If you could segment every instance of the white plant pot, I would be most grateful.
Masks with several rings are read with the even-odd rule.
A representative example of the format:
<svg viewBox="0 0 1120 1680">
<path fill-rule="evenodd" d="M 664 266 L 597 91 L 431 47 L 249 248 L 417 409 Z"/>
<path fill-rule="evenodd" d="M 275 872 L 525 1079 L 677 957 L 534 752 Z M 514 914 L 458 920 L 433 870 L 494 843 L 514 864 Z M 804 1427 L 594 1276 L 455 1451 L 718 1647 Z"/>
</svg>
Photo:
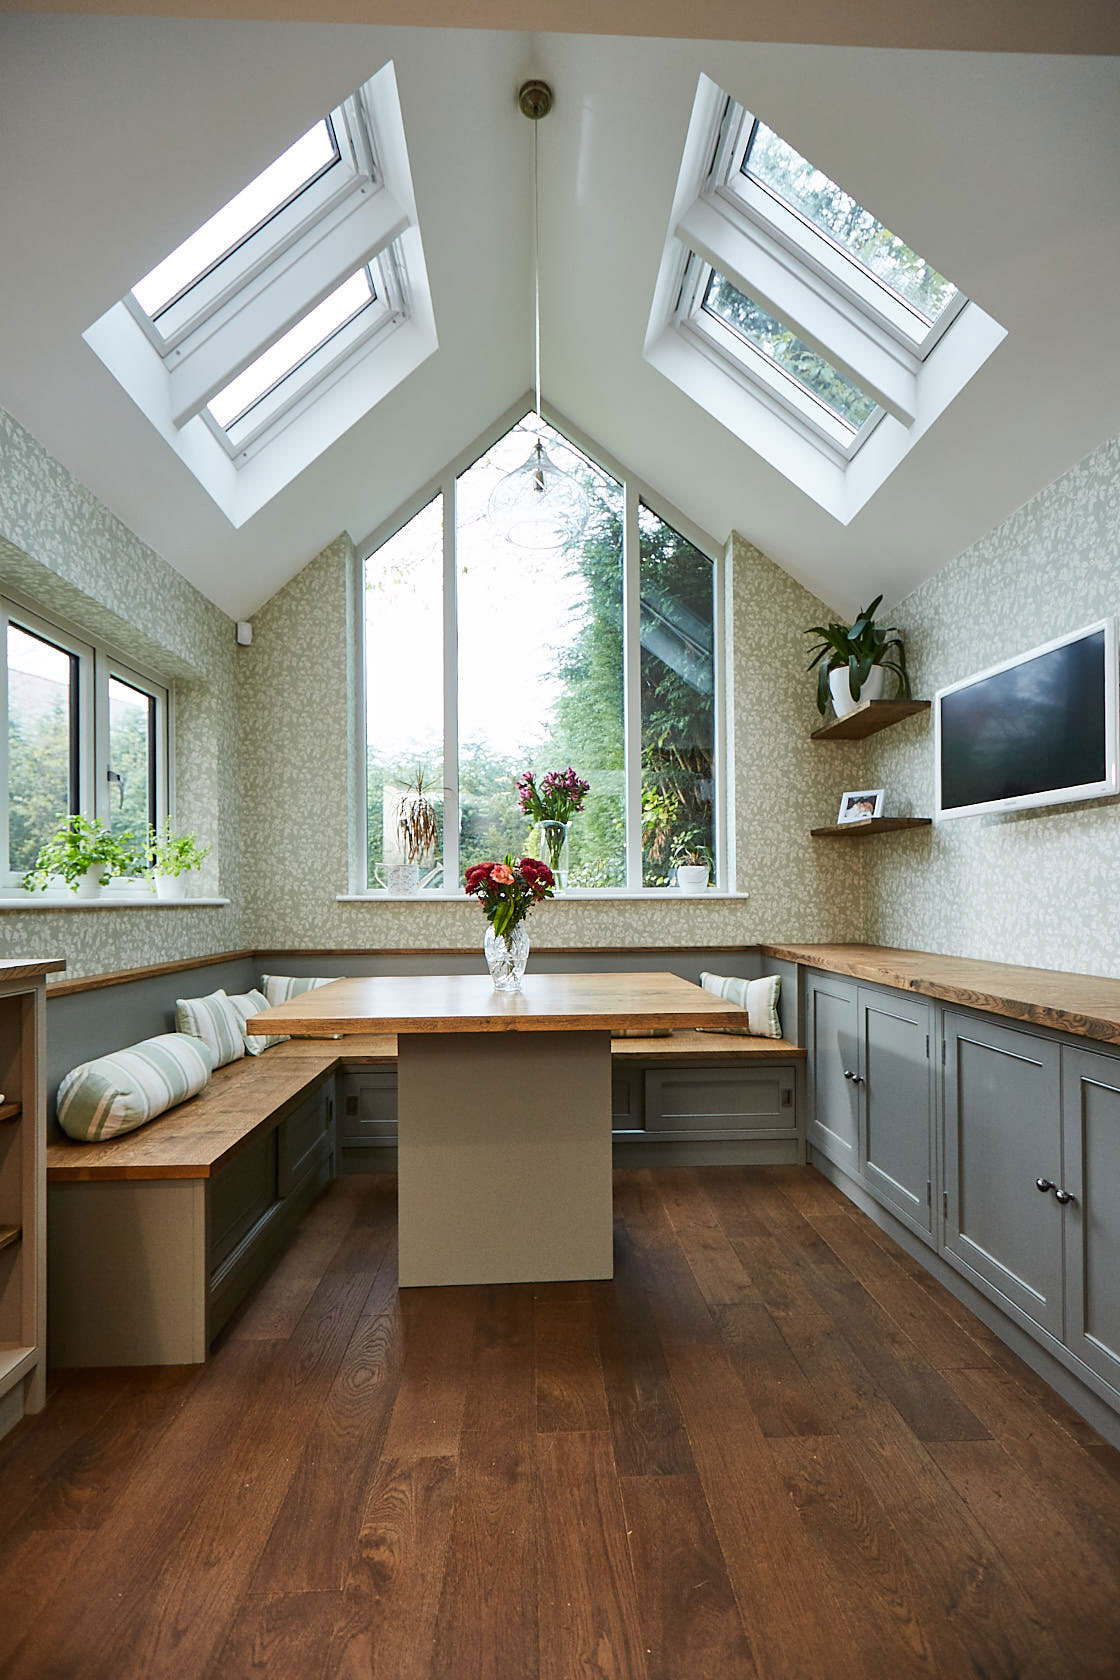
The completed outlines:
<svg viewBox="0 0 1120 1680">
<path fill-rule="evenodd" d="M 420 879 L 420 867 L 418 863 L 394 862 L 375 866 L 375 877 L 391 896 L 403 896 L 415 894 L 419 891 Z"/>
<path fill-rule="evenodd" d="M 885 672 L 882 666 L 873 666 L 862 686 L 859 700 L 852 698 L 847 665 L 833 669 L 829 674 L 829 685 L 834 709 L 838 719 L 847 716 L 866 700 L 877 700 L 882 698 L 885 685 Z"/>
<path fill-rule="evenodd" d="M 162 875 L 157 872 L 154 877 L 155 893 L 157 899 L 165 901 L 184 901 L 187 897 L 187 876 L 185 872 L 176 876 Z"/>
<path fill-rule="evenodd" d="M 74 884 L 72 890 L 76 897 L 84 899 L 96 898 L 101 896 L 101 878 L 105 871 L 105 866 L 101 864 L 91 866 Z"/>
<path fill-rule="evenodd" d="M 695 895 L 706 892 L 709 881 L 709 868 L 705 865 L 677 865 L 677 880 L 679 891 L 684 894 Z"/>
</svg>

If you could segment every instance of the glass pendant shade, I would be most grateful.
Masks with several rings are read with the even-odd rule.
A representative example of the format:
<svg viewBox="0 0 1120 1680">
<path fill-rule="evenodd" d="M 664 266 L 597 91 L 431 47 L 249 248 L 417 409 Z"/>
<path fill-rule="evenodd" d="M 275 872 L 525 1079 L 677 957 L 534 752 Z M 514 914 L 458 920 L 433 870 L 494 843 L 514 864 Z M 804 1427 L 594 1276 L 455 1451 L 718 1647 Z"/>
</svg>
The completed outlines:
<svg viewBox="0 0 1120 1680">
<path fill-rule="evenodd" d="M 588 516 L 587 496 L 578 482 L 556 465 L 538 436 L 524 463 L 499 481 L 490 498 L 487 511 L 491 524 L 513 545 L 540 551 L 562 547 Z"/>
</svg>

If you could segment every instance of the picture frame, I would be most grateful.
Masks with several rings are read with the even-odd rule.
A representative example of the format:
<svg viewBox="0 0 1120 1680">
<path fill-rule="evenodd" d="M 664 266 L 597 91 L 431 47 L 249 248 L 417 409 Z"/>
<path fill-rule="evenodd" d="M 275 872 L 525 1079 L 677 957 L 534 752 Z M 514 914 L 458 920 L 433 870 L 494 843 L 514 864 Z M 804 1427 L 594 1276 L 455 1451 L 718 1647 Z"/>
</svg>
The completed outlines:
<svg viewBox="0 0 1120 1680">
<path fill-rule="evenodd" d="M 871 790 L 849 791 L 842 793 L 837 825 L 855 824 L 870 821 L 881 816 L 886 789 L 880 788 Z"/>
</svg>

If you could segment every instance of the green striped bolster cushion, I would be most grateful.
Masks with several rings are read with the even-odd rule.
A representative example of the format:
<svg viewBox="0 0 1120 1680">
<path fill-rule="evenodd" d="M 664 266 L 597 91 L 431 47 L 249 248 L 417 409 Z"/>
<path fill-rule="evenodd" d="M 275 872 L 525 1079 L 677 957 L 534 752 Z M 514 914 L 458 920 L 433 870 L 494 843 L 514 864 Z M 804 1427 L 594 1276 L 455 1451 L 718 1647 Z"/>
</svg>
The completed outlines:
<svg viewBox="0 0 1120 1680">
<path fill-rule="evenodd" d="M 246 1031 L 246 1024 L 250 1018 L 269 1007 L 267 1000 L 260 991 L 254 989 L 243 995 L 232 996 L 228 1000 L 240 1019 L 245 1049 L 247 1053 L 255 1056 L 261 1054 L 265 1049 L 287 1040 L 291 1036 L 286 1034 L 271 1034 L 261 1035 L 251 1034 Z"/>
<path fill-rule="evenodd" d="M 67 1074 L 59 1086 L 57 1104 L 59 1124 L 69 1137 L 82 1141 L 99 1141 L 121 1135 L 137 1128 L 202 1090 L 209 1082 L 213 1066 L 211 1054 L 201 1039 L 173 1032 L 153 1038 L 120 1051 L 79 1065 Z"/>
<path fill-rule="evenodd" d="M 781 986 L 780 976 L 769 976 L 750 981 L 735 977 L 725 977 L 705 972 L 700 975 L 701 987 L 724 999 L 737 1004 L 748 1013 L 745 1025 L 715 1024 L 704 1030 L 721 1031 L 781 1039 L 782 1031 L 777 1008 Z"/>
<path fill-rule="evenodd" d="M 245 1048 L 241 1017 L 222 988 L 214 993 L 198 999 L 178 999 L 176 1005 L 176 1023 L 178 1031 L 200 1039 L 211 1053 L 214 1067 L 219 1067 L 243 1057 Z"/>
<path fill-rule="evenodd" d="M 268 1005 L 273 1007 L 316 988 L 329 984 L 337 977 L 300 978 L 266 975 L 261 976 L 261 987 Z"/>
</svg>

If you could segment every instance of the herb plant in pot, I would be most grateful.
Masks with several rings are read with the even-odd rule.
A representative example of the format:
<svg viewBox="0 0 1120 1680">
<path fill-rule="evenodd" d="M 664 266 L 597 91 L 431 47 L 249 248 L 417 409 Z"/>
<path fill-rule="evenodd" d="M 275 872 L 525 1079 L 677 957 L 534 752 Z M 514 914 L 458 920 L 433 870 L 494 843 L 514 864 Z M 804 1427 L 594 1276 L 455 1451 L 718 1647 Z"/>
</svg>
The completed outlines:
<svg viewBox="0 0 1120 1680">
<path fill-rule="evenodd" d="M 160 830 L 150 830 L 148 848 L 152 861 L 156 898 L 166 901 L 181 901 L 187 898 L 188 872 L 199 869 L 211 850 L 209 846 L 200 848 L 193 833 L 175 834 L 168 821 Z"/>
<path fill-rule="evenodd" d="M 817 709 L 824 717 L 830 696 L 837 718 L 848 716 L 862 701 L 882 698 L 887 670 L 897 677 L 899 696 L 909 699 L 911 692 L 904 647 L 897 628 L 876 625 L 874 615 L 882 600 L 881 595 L 861 611 L 850 626 L 834 623 L 811 627 L 804 633 L 820 637 L 820 643 L 813 648 L 808 670 L 817 669 Z"/>
<path fill-rule="evenodd" d="M 131 874 L 138 863 L 135 843 L 130 833 L 116 835 L 99 819 L 88 819 L 79 815 L 69 815 L 59 819 L 54 830 L 40 849 L 34 866 L 23 878 L 23 887 L 29 891 L 44 890 L 52 880 L 61 879 L 78 898 L 99 897 L 103 885 L 113 877 Z"/>
<path fill-rule="evenodd" d="M 704 893 L 708 888 L 710 872 L 710 854 L 704 847 L 680 850 L 676 858 L 676 869 L 678 890 L 683 894 L 692 895 Z"/>
</svg>

